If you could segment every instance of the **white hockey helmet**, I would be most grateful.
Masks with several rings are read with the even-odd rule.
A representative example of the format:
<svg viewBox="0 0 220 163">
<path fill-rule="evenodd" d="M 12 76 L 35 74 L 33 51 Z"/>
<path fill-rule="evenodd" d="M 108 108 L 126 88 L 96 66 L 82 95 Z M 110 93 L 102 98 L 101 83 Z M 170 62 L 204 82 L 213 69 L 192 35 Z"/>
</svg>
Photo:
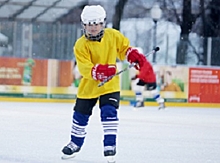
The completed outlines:
<svg viewBox="0 0 220 163">
<path fill-rule="evenodd" d="M 85 36 L 88 40 L 94 41 L 98 41 L 99 40 L 103 37 L 104 33 L 105 24 L 106 18 L 106 13 L 104 9 L 104 8 L 99 5 L 92 5 L 90 6 L 85 6 L 81 14 L 81 19 L 83 27 L 83 29 Z M 95 36 L 90 33 L 86 30 L 85 25 L 89 25 L 87 24 L 102 24 L 102 27 L 98 34 Z"/>
<path fill-rule="evenodd" d="M 104 25 L 106 18 L 106 12 L 102 6 L 98 5 L 93 5 L 89 6 L 85 6 L 81 14 L 81 20 L 83 24 L 96 24 L 103 23 Z"/>
</svg>

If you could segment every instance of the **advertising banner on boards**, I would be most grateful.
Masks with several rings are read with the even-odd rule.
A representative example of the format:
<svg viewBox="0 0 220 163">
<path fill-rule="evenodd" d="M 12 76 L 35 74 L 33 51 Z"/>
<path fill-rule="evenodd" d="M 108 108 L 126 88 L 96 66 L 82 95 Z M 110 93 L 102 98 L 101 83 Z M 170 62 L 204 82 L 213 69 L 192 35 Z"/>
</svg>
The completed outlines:
<svg viewBox="0 0 220 163">
<path fill-rule="evenodd" d="M 189 68 L 189 91 L 188 102 L 193 103 L 191 102 L 198 103 L 220 103 L 220 69 L 214 68 Z"/>
</svg>

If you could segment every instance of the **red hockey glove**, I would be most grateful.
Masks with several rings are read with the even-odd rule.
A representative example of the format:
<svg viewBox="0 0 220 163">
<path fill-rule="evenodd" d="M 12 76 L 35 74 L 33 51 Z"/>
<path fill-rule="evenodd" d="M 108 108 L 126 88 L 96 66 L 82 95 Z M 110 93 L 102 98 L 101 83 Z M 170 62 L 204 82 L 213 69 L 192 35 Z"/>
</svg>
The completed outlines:
<svg viewBox="0 0 220 163">
<path fill-rule="evenodd" d="M 112 64 L 106 64 L 104 65 L 100 64 L 96 64 L 92 69 L 91 73 L 93 78 L 93 79 L 101 81 L 101 82 L 106 79 L 110 76 L 114 75 L 116 72 L 116 65 Z"/>
<path fill-rule="evenodd" d="M 136 63 L 138 64 L 134 67 L 138 70 L 143 66 L 146 61 L 146 57 L 142 54 L 137 51 L 139 50 L 130 47 L 127 51 L 126 54 L 128 62 L 132 63 L 130 64 L 135 63 Z"/>
<path fill-rule="evenodd" d="M 140 67 L 139 73 L 137 77 L 141 80 L 145 82 L 146 84 L 151 83 L 155 83 L 156 81 L 156 76 L 153 69 L 152 65 L 147 61 L 146 61 L 141 68 Z"/>
</svg>

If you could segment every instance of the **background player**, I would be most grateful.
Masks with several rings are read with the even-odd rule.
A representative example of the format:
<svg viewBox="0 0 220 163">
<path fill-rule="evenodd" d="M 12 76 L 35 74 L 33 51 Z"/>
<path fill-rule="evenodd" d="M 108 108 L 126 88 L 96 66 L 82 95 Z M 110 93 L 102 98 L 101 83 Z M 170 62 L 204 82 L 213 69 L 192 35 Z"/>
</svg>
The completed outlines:
<svg viewBox="0 0 220 163">
<path fill-rule="evenodd" d="M 135 96 L 136 100 L 134 105 L 136 108 L 140 107 L 144 107 L 144 96 L 143 92 L 146 90 L 148 90 L 152 93 L 151 94 L 156 101 L 159 105 L 159 109 L 164 109 L 165 107 L 164 100 L 161 96 L 160 93 L 157 88 L 156 78 L 156 74 L 155 74 L 152 66 L 148 61 L 147 64 L 143 64 L 145 65 L 141 68 L 142 70 L 140 71 L 140 68 L 136 67 L 137 68 L 132 68 L 130 72 L 131 80 L 131 87 L 135 94 Z M 143 52 L 142 48 L 138 47 L 139 48 L 135 48 L 141 53 L 143 53 Z"/>
</svg>

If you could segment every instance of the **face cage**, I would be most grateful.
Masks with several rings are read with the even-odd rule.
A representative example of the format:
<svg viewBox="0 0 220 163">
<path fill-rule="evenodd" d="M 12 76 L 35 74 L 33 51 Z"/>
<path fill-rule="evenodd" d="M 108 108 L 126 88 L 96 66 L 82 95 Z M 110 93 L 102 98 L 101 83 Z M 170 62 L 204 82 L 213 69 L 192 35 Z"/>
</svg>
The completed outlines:
<svg viewBox="0 0 220 163">
<path fill-rule="evenodd" d="M 101 31 L 95 36 L 93 36 L 87 32 L 86 31 L 84 26 L 86 25 L 82 23 L 83 28 L 83 32 L 86 38 L 91 41 L 98 41 L 102 38 L 104 34 L 105 23 L 106 22 L 102 23 L 103 27 L 103 29 L 101 29 Z"/>
<path fill-rule="evenodd" d="M 84 33 L 86 38 L 89 40 L 94 41 L 98 41 L 103 37 L 104 33 L 104 29 L 101 30 L 96 36 L 92 36 L 92 35 L 87 33 L 87 35 L 85 30 L 84 28 Z"/>
</svg>

